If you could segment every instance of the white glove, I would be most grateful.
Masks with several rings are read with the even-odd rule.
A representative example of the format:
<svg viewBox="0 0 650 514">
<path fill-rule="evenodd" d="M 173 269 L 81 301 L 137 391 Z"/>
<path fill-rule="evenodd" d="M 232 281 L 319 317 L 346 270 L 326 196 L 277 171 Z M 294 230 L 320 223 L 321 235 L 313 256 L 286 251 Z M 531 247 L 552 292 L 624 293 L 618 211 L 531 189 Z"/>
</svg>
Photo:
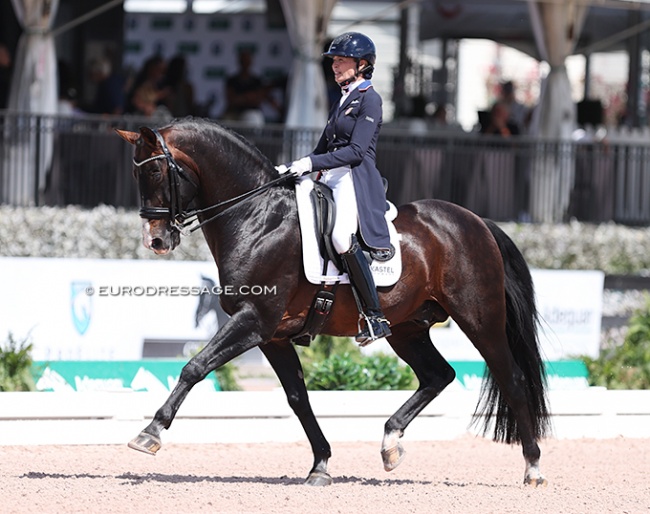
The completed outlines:
<svg viewBox="0 0 650 514">
<path fill-rule="evenodd" d="M 291 171 L 295 173 L 299 176 L 301 176 L 312 171 L 312 163 L 310 157 L 304 157 L 300 159 L 293 162 L 290 167 Z"/>
<path fill-rule="evenodd" d="M 280 165 L 275 166 L 275 168 L 278 172 L 281 176 L 282 175 L 292 170 L 284 164 L 280 164 Z"/>
</svg>

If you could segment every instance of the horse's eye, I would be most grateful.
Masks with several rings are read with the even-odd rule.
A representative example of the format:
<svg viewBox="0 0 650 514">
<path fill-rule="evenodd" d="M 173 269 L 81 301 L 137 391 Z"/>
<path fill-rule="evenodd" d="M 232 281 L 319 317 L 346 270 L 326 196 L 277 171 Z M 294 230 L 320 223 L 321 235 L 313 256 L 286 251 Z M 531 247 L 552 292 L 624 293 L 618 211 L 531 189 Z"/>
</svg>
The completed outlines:
<svg viewBox="0 0 650 514">
<path fill-rule="evenodd" d="M 162 175 L 162 171 L 160 167 L 158 166 L 153 166 L 147 170 L 148 175 L 152 177 L 153 178 L 158 178 Z"/>
</svg>

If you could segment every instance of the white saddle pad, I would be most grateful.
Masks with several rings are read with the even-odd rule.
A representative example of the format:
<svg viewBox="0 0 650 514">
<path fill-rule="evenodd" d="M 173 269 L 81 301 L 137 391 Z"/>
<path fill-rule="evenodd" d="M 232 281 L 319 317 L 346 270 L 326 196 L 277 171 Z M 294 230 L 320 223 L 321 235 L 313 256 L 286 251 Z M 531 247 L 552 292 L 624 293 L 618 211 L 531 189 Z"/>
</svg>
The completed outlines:
<svg viewBox="0 0 650 514">
<path fill-rule="evenodd" d="M 302 236 L 303 262 L 305 273 L 308 280 L 314 284 L 326 283 L 331 284 L 338 282 L 346 284 L 350 282 L 347 274 L 342 272 L 330 261 L 325 275 L 322 274 L 324 263 L 319 251 L 315 228 L 313 208 L 310 193 L 313 188 L 313 179 L 305 177 L 296 183 L 296 193 L 300 224 Z M 391 242 L 395 248 L 395 254 L 389 261 L 373 261 L 370 267 L 377 287 L 393 286 L 398 280 L 402 272 L 401 251 L 400 246 L 401 236 L 397 232 L 392 221 L 397 217 L 397 209 L 393 204 L 389 204 L 390 208 L 385 215 L 389 230 Z"/>
</svg>

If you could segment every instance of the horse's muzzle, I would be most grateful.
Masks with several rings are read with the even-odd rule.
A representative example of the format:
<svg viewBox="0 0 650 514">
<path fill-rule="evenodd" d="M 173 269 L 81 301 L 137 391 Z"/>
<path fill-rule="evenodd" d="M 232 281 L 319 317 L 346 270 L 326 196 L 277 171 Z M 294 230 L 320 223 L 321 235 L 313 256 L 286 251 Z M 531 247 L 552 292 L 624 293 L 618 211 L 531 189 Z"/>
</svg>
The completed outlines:
<svg viewBox="0 0 650 514">
<path fill-rule="evenodd" d="M 147 249 L 151 250 L 158 255 L 165 255 L 174 249 L 180 242 L 180 233 L 176 230 L 172 230 L 167 221 L 163 220 L 151 220 L 143 219 L 143 244 Z"/>
</svg>

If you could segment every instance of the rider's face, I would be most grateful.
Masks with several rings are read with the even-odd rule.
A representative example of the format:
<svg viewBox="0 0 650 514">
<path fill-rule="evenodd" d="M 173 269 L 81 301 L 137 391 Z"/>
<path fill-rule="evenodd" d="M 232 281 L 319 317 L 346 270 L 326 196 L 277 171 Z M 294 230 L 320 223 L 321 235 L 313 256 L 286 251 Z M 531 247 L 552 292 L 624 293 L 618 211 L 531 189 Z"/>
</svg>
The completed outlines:
<svg viewBox="0 0 650 514">
<path fill-rule="evenodd" d="M 339 84 L 347 80 L 354 79 L 357 71 L 357 63 L 355 59 L 351 57 L 333 56 L 332 69 L 334 73 L 335 81 Z"/>
</svg>

